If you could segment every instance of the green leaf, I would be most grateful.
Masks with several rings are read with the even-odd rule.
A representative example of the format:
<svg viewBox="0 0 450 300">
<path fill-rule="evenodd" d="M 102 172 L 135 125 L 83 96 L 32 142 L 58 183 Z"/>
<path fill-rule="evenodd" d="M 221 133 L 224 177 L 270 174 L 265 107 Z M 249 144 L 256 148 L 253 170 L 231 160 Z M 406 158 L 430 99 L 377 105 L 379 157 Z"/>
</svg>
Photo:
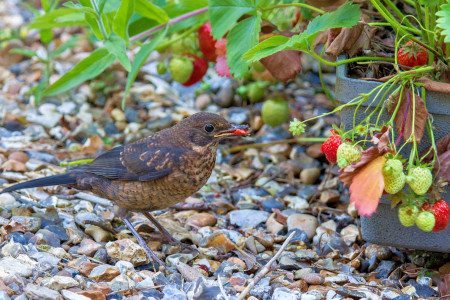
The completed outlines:
<svg viewBox="0 0 450 300">
<path fill-rule="evenodd" d="M 123 1 L 122 1 L 120 6 L 115 16 L 113 24 L 113 31 L 124 40 L 128 43 L 129 38 L 128 33 L 128 23 L 130 18 L 134 11 L 135 1 L 133 0 L 125 0 Z"/>
<path fill-rule="evenodd" d="M 84 14 L 77 9 L 69 8 L 60 8 L 51 12 L 36 18 L 33 21 L 29 26 L 30 29 L 48 29 L 58 27 L 65 27 L 81 25 L 85 27 L 86 23 L 84 20 Z"/>
<path fill-rule="evenodd" d="M 141 67 L 145 62 L 150 54 L 153 50 L 161 41 L 167 33 L 169 26 L 166 26 L 164 30 L 157 35 L 148 43 L 142 46 L 136 55 L 134 59 L 131 67 L 131 71 L 128 75 L 123 99 L 122 104 L 122 110 L 125 106 L 126 97 L 132 84 L 134 81 Z"/>
<path fill-rule="evenodd" d="M 31 50 L 18 48 L 14 48 L 10 50 L 9 53 L 14 53 L 21 54 L 28 57 L 32 58 L 33 57 L 39 57 L 36 52 L 35 52 Z"/>
<path fill-rule="evenodd" d="M 166 23 L 170 20 L 166 12 L 161 8 L 146 0 L 135 0 L 135 12 L 145 17 L 146 18 L 154 20 L 158 22 L 159 23 Z"/>
<path fill-rule="evenodd" d="M 242 55 L 258 43 L 259 39 L 259 34 L 261 26 L 261 16 L 253 16 L 240 21 L 237 25 L 232 28 L 227 37 L 227 60 L 230 71 L 236 77 L 240 79 L 250 66 L 250 63 L 241 60 Z"/>
<path fill-rule="evenodd" d="M 314 18 L 309 24 L 306 30 L 299 35 L 295 35 L 290 38 L 278 36 L 272 37 L 262 42 L 243 55 L 243 58 L 251 62 L 257 61 L 263 58 L 283 50 L 287 50 L 308 51 L 316 36 L 321 32 L 332 28 L 351 27 L 357 24 L 360 15 L 359 6 L 351 3 L 352 2 L 347 2 L 335 11 Z"/>
<path fill-rule="evenodd" d="M 55 58 L 66 50 L 74 47 L 78 45 L 76 43 L 80 40 L 81 40 L 81 37 L 77 36 L 74 36 L 69 40 L 60 45 L 55 51 L 50 54 L 50 58 Z"/>
<path fill-rule="evenodd" d="M 46 13 L 48 13 L 50 9 L 50 5 L 48 1 L 49 0 L 41 0 L 41 3 L 42 7 Z"/>
<path fill-rule="evenodd" d="M 45 44 L 46 44 L 52 41 L 53 37 L 53 34 L 51 29 L 44 29 L 40 31 L 40 40 Z"/>
<path fill-rule="evenodd" d="M 87 13 L 94 17 L 96 16 L 96 14 L 94 10 L 90 7 L 86 7 L 81 5 L 82 4 L 74 4 L 74 3 L 70 1 L 65 3 L 64 2 L 64 6 L 69 8 L 76 9 L 82 12 Z"/>
<path fill-rule="evenodd" d="M 211 24 L 212 30 L 212 35 L 218 40 L 224 36 L 227 31 L 231 28 L 242 15 L 252 12 L 256 10 L 256 6 L 249 0 L 211 0 L 209 7 L 209 19 Z"/>
<path fill-rule="evenodd" d="M 126 44 L 124 40 L 120 37 L 115 35 L 111 35 L 104 43 L 104 46 L 108 49 L 110 53 L 114 54 L 115 56 L 126 70 L 130 72 L 131 68 L 131 64 L 126 52 Z"/>
<path fill-rule="evenodd" d="M 98 48 L 87 57 L 77 64 L 73 69 L 66 73 L 57 81 L 45 90 L 43 96 L 53 95 L 64 92 L 72 88 L 85 81 L 93 78 L 97 76 L 101 73 L 110 65 L 116 60 L 116 57 L 112 54 L 105 48 Z"/>
<path fill-rule="evenodd" d="M 446 43 L 450 43 L 450 4 L 444 4 L 436 14 L 438 16 L 437 21 L 436 19 L 437 25 L 435 25 L 444 31 L 442 33 L 445 37 L 444 42 Z"/>
<path fill-rule="evenodd" d="M 86 21 L 89 25 L 91 29 L 97 38 L 98 39 L 102 41 L 104 38 L 101 32 L 101 30 L 97 21 L 97 18 L 92 16 L 92 15 L 86 13 L 84 16 Z"/>
</svg>

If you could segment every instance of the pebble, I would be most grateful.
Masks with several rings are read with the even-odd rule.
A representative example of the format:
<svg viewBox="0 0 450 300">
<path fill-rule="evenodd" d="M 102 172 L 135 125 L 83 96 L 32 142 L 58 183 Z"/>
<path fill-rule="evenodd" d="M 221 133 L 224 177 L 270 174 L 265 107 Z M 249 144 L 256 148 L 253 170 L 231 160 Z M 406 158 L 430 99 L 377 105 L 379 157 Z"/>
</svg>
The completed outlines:
<svg viewBox="0 0 450 300">
<path fill-rule="evenodd" d="M 300 174 L 300 178 L 302 182 L 303 183 L 307 185 L 311 185 L 315 183 L 320 176 L 321 171 L 320 170 L 319 168 L 309 168 L 307 169 L 303 169 Z"/>
<path fill-rule="evenodd" d="M 65 289 L 73 287 L 77 287 L 79 286 L 79 282 L 72 278 L 72 277 L 55 275 L 44 286 L 53 290 L 58 290 Z"/>
<path fill-rule="evenodd" d="M 272 209 L 277 209 L 282 210 L 284 207 L 283 203 L 272 198 L 271 198 L 264 200 L 262 203 L 262 208 L 266 211 L 271 213 L 272 211 Z"/>
<path fill-rule="evenodd" d="M 61 296 L 58 292 L 51 289 L 43 286 L 39 286 L 31 283 L 28 283 L 24 289 L 24 292 L 26 296 L 30 299 L 54 300 L 58 300 L 62 297 Z"/>
<path fill-rule="evenodd" d="M 134 242 L 130 239 L 122 239 L 111 242 L 108 242 L 105 246 L 107 252 L 110 257 L 116 260 L 122 260 L 131 262 L 135 266 L 147 263 L 147 256 L 144 250 L 141 246 Z"/>
<path fill-rule="evenodd" d="M 295 210 L 302 210 L 307 209 L 309 208 L 309 204 L 307 200 L 301 197 L 297 196 L 286 196 L 284 199 L 285 202 L 288 203 L 288 207 L 291 208 Z"/>
<path fill-rule="evenodd" d="M 89 275 L 89 278 L 97 282 L 108 282 L 120 275 L 120 270 L 116 267 L 109 265 L 104 264 L 106 265 L 100 265 L 92 269 L 92 270 Z"/>
<path fill-rule="evenodd" d="M 127 276 L 128 275 L 122 274 L 113 279 L 110 283 L 111 289 L 112 292 L 117 291 L 126 290 L 134 287 L 136 283 Z"/>
<path fill-rule="evenodd" d="M 1 165 L 1 169 L 6 172 L 25 172 L 28 170 L 25 164 L 22 162 L 10 159 L 9 159 Z"/>
<path fill-rule="evenodd" d="M 378 260 L 386 260 L 390 258 L 392 254 L 392 252 L 388 247 L 379 245 L 371 244 L 365 250 L 365 254 L 366 258 L 370 259 L 375 256 Z"/>
<path fill-rule="evenodd" d="M 61 246 L 61 242 L 58 236 L 54 233 L 46 229 L 39 229 L 36 233 L 34 238 L 35 238 L 39 245 L 40 244 L 45 244 L 54 247 L 59 247 Z"/>
<path fill-rule="evenodd" d="M 0 274 L 4 274 L 19 275 L 19 276 L 27 278 L 27 277 L 31 276 L 32 272 L 34 266 L 19 260 L 18 258 L 14 258 L 10 256 L 7 256 L 0 259 Z M 20 256 L 24 254 L 20 254 L 19 256 Z"/>
<path fill-rule="evenodd" d="M 186 224 L 197 227 L 214 226 L 217 222 L 217 218 L 213 215 L 209 213 L 198 213 L 196 214 L 191 216 L 187 219 Z"/>
<path fill-rule="evenodd" d="M 299 291 L 291 290 L 285 287 L 281 287 L 277 288 L 273 291 L 272 300 L 298 300 L 300 296 L 301 293 Z"/>
<path fill-rule="evenodd" d="M 221 87 L 217 95 L 214 99 L 214 103 L 223 108 L 225 108 L 230 107 L 233 101 L 234 92 L 233 87 L 232 81 L 227 79 L 223 82 Z"/>
<path fill-rule="evenodd" d="M 196 98 L 195 103 L 194 105 L 196 109 L 201 110 L 203 110 L 207 108 L 212 102 L 211 98 L 209 94 L 204 93 L 202 94 L 201 94 Z"/>
<path fill-rule="evenodd" d="M 348 246 L 349 244 L 349 246 L 355 242 L 359 235 L 359 231 L 356 225 L 352 224 L 351 224 L 346 227 L 342 229 L 340 233 L 343 239 Z"/>
<path fill-rule="evenodd" d="M 322 192 L 319 199 L 319 202 L 323 204 L 332 204 L 338 202 L 340 199 L 340 192 L 336 190 L 326 190 Z"/>
<path fill-rule="evenodd" d="M 276 234 L 281 231 L 284 227 L 282 224 L 276 221 L 276 217 L 275 213 L 271 215 L 270 215 L 267 221 L 266 222 L 266 226 L 267 230 L 273 234 Z"/>
<path fill-rule="evenodd" d="M 15 199 L 12 195 L 8 193 L 3 193 L 5 194 L 0 194 L 0 207 L 10 210 L 18 204 Z"/>
<path fill-rule="evenodd" d="M 111 233 L 105 230 L 104 229 L 94 225 L 87 225 L 85 231 L 85 233 L 89 235 L 97 242 L 107 242 L 113 239 L 113 237 Z"/>
<path fill-rule="evenodd" d="M 269 216 L 269 213 L 265 211 L 253 210 L 235 210 L 229 213 L 230 224 L 231 223 L 232 225 L 236 225 L 240 227 L 246 227 L 244 226 L 256 228 L 259 224 L 266 222 Z"/>
<path fill-rule="evenodd" d="M 78 254 L 87 256 L 92 257 L 98 249 L 102 248 L 102 245 L 90 239 L 83 239 L 80 244 L 80 246 L 77 251 Z"/>
<path fill-rule="evenodd" d="M 89 300 L 92 298 L 76 293 L 69 290 L 62 290 L 61 293 L 65 300 Z"/>
<path fill-rule="evenodd" d="M 297 229 L 304 231 L 307 235 L 310 240 L 314 237 L 318 223 L 317 218 L 313 216 L 305 214 L 294 214 L 290 216 L 289 216 L 287 220 L 287 224 L 288 230 Z"/>
<path fill-rule="evenodd" d="M 307 283 L 311 285 L 320 285 L 324 283 L 325 279 L 323 275 L 315 273 L 306 273 L 301 276 L 301 279 L 305 281 Z"/>
</svg>

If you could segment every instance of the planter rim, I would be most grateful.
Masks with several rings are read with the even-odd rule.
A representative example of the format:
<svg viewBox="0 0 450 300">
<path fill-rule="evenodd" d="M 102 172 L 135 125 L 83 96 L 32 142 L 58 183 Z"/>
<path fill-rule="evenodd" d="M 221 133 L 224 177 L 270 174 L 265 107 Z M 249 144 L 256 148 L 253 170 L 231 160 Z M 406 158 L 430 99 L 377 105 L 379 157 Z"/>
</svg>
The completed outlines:
<svg viewBox="0 0 450 300">
<path fill-rule="evenodd" d="M 336 81 L 335 92 L 338 102 L 343 103 L 347 103 L 361 94 L 366 93 L 371 90 L 384 83 L 381 82 L 362 80 L 348 77 L 348 64 L 344 64 L 336 67 Z M 427 109 L 429 113 L 434 114 L 450 115 L 450 94 L 438 92 L 428 91 L 426 93 Z M 365 102 L 361 106 L 377 105 L 378 104 L 383 93 L 383 91 L 376 101 L 372 105 L 371 103 L 373 99 L 373 95 Z M 337 57 L 337 62 L 347 59 L 348 55 L 344 54 Z"/>
</svg>

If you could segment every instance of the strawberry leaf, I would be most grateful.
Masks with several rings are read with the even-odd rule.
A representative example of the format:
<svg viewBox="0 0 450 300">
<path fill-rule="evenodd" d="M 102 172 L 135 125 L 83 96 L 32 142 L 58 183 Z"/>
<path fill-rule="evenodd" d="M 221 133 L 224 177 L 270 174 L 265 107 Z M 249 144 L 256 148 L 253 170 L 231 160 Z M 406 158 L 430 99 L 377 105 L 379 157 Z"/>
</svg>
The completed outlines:
<svg viewBox="0 0 450 300">
<path fill-rule="evenodd" d="M 446 37 L 445 38 L 444 42 L 449 43 L 450 41 L 450 4 L 445 4 L 440 7 L 440 9 L 436 14 L 438 17 L 436 21 L 437 25 L 436 26 L 443 30 L 442 34 Z"/>
<path fill-rule="evenodd" d="M 353 178 L 350 188 L 350 201 L 355 204 L 355 206 L 361 216 L 369 216 L 376 212 L 379 201 L 384 189 L 384 178 L 382 172 L 382 168 L 387 159 L 383 156 L 380 156 L 371 161 L 358 171 L 358 172 Z"/>
</svg>

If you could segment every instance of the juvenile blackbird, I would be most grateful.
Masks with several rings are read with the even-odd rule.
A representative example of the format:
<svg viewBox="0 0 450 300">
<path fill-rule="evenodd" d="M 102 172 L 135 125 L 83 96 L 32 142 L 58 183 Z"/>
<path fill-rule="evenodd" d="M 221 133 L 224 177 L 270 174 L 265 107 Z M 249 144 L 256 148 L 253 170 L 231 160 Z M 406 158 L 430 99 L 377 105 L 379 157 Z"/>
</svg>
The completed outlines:
<svg viewBox="0 0 450 300">
<path fill-rule="evenodd" d="M 65 185 L 82 190 L 88 190 L 102 197 L 112 200 L 120 208 L 119 215 L 145 251 L 149 257 L 160 264 L 164 265 L 150 249 L 129 221 L 129 211 L 142 212 L 158 229 L 165 236 L 167 241 L 172 242 L 176 241 L 157 221 L 149 212 L 169 207 L 183 200 L 198 191 L 207 181 L 211 174 L 215 164 L 217 146 L 222 139 L 239 136 L 247 136 L 249 132 L 248 126 L 233 125 L 217 114 L 201 112 L 184 119 L 174 126 L 160 131 L 133 143 L 116 147 L 100 155 L 90 163 L 70 170 L 66 173 L 23 182 L 4 189 L 1 193 L 10 192 L 26 188 L 56 185 Z"/>
</svg>

